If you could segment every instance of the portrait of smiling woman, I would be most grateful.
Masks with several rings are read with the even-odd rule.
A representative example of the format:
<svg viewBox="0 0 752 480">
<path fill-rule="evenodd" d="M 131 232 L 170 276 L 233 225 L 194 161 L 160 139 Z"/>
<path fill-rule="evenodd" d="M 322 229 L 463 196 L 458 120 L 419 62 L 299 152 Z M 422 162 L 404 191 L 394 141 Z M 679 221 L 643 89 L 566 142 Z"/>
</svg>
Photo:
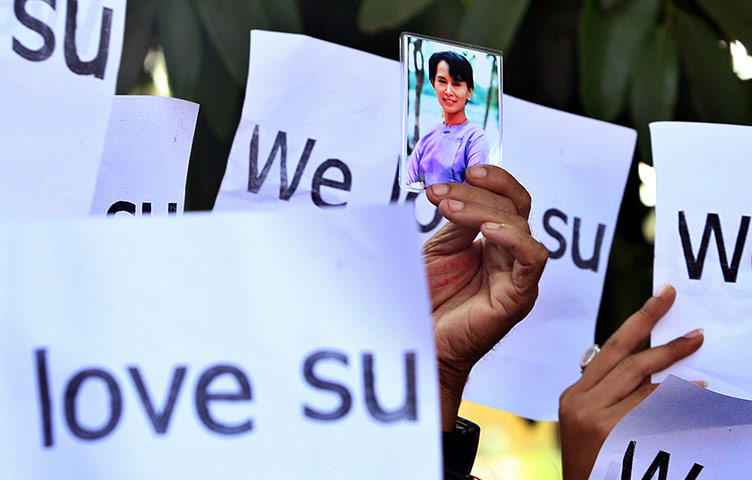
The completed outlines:
<svg viewBox="0 0 752 480">
<path fill-rule="evenodd" d="M 498 164 L 500 129 L 498 101 L 499 95 L 492 90 L 498 87 L 497 61 L 493 55 L 482 52 L 472 52 L 476 64 L 481 64 L 486 86 L 477 92 L 473 65 L 466 56 L 454 50 L 439 50 L 431 54 L 427 62 L 427 69 L 422 65 L 424 52 L 444 45 L 426 45 L 427 39 L 412 40 L 411 72 L 407 75 L 409 84 L 406 90 L 414 95 L 414 101 L 407 100 L 406 123 L 413 124 L 412 137 L 407 138 L 408 150 L 412 144 L 411 152 L 403 166 L 403 186 L 412 190 L 423 189 L 433 184 L 448 182 L 465 182 L 465 169 L 478 164 Z M 435 103 L 425 102 L 421 113 L 421 95 L 435 96 Z M 420 134 L 424 124 L 432 122 L 424 135 Z M 472 102 L 476 97 L 482 97 L 480 102 Z M 432 106 L 439 106 L 439 112 L 432 110 Z M 424 81 L 426 70 L 429 87 Z"/>
</svg>

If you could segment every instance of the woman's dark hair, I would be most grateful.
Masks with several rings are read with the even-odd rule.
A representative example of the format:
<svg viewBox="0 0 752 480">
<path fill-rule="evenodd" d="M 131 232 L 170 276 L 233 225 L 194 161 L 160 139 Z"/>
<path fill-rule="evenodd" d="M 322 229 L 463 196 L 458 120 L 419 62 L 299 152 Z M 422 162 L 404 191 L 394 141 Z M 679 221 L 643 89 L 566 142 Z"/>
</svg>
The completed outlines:
<svg viewBox="0 0 752 480">
<path fill-rule="evenodd" d="M 470 62 L 463 56 L 451 51 L 436 52 L 429 58 L 429 77 L 432 83 L 435 79 L 438 64 L 443 60 L 448 64 L 450 77 L 455 80 L 466 82 L 468 89 L 474 89 L 473 72 Z"/>
</svg>

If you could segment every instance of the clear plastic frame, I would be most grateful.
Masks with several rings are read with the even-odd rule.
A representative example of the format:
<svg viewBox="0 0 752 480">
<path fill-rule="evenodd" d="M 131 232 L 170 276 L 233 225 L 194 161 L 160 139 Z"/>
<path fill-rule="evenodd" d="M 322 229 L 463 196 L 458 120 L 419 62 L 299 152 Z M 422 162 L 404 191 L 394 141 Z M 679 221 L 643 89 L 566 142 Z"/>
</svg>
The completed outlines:
<svg viewBox="0 0 752 480">
<path fill-rule="evenodd" d="M 404 32 L 400 39 L 402 79 L 402 110 L 403 114 L 402 145 L 400 160 L 400 184 L 405 190 L 418 192 L 433 184 L 448 182 L 465 182 L 465 169 L 476 164 L 501 165 L 502 125 L 502 52 L 464 44 Z"/>
</svg>

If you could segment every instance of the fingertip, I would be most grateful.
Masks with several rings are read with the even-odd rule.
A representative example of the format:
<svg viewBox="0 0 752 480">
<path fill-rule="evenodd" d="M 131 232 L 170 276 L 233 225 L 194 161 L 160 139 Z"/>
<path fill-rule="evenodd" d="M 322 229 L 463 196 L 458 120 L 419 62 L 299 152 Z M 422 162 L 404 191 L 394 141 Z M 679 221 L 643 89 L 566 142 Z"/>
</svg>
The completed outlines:
<svg viewBox="0 0 752 480">
<path fill-rule="evenodd" d="M 508 249 L 514 259 L 511 279 L 521 292 L 528 292 L 531 288 L 536 289 L 548 258 L 548 252 L 544 246 L 523 230 L 513 225 L 493 222 L 486 222 L 481 225 L 481 231 L 488 240 L 500 247 Z"/>
<path fill-rule="evenodd" d="M 673 304 L 676 297 L 676 290 L 668 282 L 660 287 L 658 291 L 645 302 L 640 312 L 654 318 L 656 322 L 667 312 Z"/>
<path fill-rule="evenodd" d="M 517 228 L 509 224 L 494 222 L 484 222 L 480 228 L 482 234 L 491 242 L 505 248 L 511 248 L 520 243 L 520 233 Z"/>
<path fill-rule="evenodd" d="M 476 165 L 467 169 L 466 174 L 472 178 L 477 179 L 483 179 L 487 177 L 489 173 L 488 168 L 483 165 Z"/>
<path fill-rule="evenodd" d="M 687 357 L 698 351 L 704 342 L 704 338 L 703 329 L 695 329 L 677 338 L 666 344 L 667 345 L 672 347 L 671 349 L 674 353 L 674 362 Z"/>
<path fill-rule="evenodd" d="M 439 183 L 441 184 L 436 184 L 429 186 L 430 191 L 436 196 L 438 197 L 442 197 L 448 194 L 450 189 L 448 185 L 443 183 Z"/>
<path fill-rule="evenodd" d="M 660 298 L 664 298 L 671 294 L 673 290 L 674 293 L 676 291 L 675 290 L 671 284 L 667 282 L 667 283 L 663 284 L 659 289 L 654 295 L 655 297 Z"/>
<path fill-rule="evenodd" d="M 704 336 L 704 329 L 700 328 L 699 328 L 689 332 L 684 335 L 683 334 L 683 338 L 687 338 L 691 339 L 692 338 L 696 338 L 702 336 Z"/>
<path fill-rule="evenodd" d="M 443 196 L 437 193 L 437 187 L 443 184 L 437 184 L 435 185 L 430 185 L 425 189 L 426 197 L 432 204 L 438 207 L 441 200 Z M 441 189 L 438 190 L 441 191 Z"/>
<path fill-rule="evenodd" d="M 675 340 L 676 341 L 684 342 L 692 351 L 696 351 L 704 342 L 704 329 L 698 328 L 687 333 L 680 337 Z"/>
<path fill-rule="evenodd" d="M 696 351 L 701 347 L 705 340 L 704 333 L 704 329 L 695 329 L 679 338 L 683 339 L 689 346 L 688 347 L 692 353 Z"/>
</svg>

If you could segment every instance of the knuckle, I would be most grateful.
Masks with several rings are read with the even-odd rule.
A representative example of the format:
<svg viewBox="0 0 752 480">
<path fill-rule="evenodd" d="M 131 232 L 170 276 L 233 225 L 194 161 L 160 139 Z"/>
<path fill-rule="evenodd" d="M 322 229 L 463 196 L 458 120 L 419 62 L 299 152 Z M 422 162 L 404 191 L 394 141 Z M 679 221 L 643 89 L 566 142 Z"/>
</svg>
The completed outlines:
<svg viewBox="0 0 752 480">
<path fill-rule="evenodd" d="M 508 179 L 511 175 L 504 169 L 496 165 L 487 165 L 488 179 L 493 181 L 494 184 L 503 185 Z"/>
<path fill-rule="evenodd" d="M 560 412 L 560 423 L 562 426 L 577 432 L 582 438 L 599 439 L 605 439 L 610 432 L 612 425 L 608 418 L 600 414 L 589 409 L 581 409 Z"/>
<path fill-rule="evenodd" d="M 562 415 L 560 421 L 571 426 L 576 426 L 578 430 L 589 428 L 591 426 L 589 418 L 591 416 L 591 412 L 586 408 L 581 405 L 570 405 L 563 409 Z"/>
<path fill-rule="evenodd" d="M 602 412 L 583 412 L 580 416 L 578 423 L 581 427 L 583 432 L 590 438 L 605 438 L 608 434 L 610 430 L 609 422 L 600 413 Z"/>
<path fill-rule="evenodd" d="M 605 343 L 603 348 L 605 349 L 607 348 L 616 352 L 626 352 L 627 350 L 626 341 L 616 334 L 614 334 Z"/>
<path fill-rule="evenodd" d="M 516 213 L 517 209 L 514 203 L 510 198 L 503 195 L 496 195 L 496 204 L 497 202 L 496 208 L 502 212 L 507 213 Z"/>
<path fill-rule="evenodd" d="M 643 318 L 649 318 L 651 315 L 652 310 L 650 307 L 650 302 L 647 302 L 637 311 L 636 316 Z"/>
<path fill-rule="evenodd" d="M 584 428 L 591 427 L 591 414 L 587 409 L 581 408 L 573 412 L 573 414 L 569 416 L 575 424 L 579 425 Z"/>
<path fill-rule="evenodd" d="M 535 240 L 536 245 L 535 249 L 536 249 L 535 257 L 536 263 L 545 265 L 549 258 L 549 252 L 545 246 L 541 243 Z"/>
<path fill-rule="evenodd" d="M 571 385 L 565 389 L 561 394 L 559 397 L 560 408 L 562 406 L 561 405 L 565 404 L 571 393 L 575 385 Z"/>
<path fill-rule="evenodd" d="M 633 372 L 637 372 L 641 373 L 641 365 L 637 361 L 635 357 L 630 355 L 623 358 L 616 366 L 617 371 L 627 373 Z"/>
<path fill-rule="evenodd" d="M 611 421 L 606 418 L 600 418 L 596 417 L 591 434 L 596 438 L 601 439 L 605 439 L 611 431 L 613 426 Z"/>
<path fill-rule="evenodd" d="M 576 403 L 577 393 L 577 384 L 575 383 L 564 390 L 559 397 L 559 413 L 560 417 L 568 418 L 572 414 L 573 408 L 573 404 Z"/>
<path fill-rule="evenodd" d="M 508 224 L 509 223 L 515 227 L 528 234 L 529 234 L 529 225 L 527 221 L 522 217 L 518 215 L 514 215 L 510 217 Z"/>
<path fill-rule="evenodd" d="M 519 185 L 519 197 L 520 207 L 525 211 L 529 211 L 532 203 L 532 198 L 529 192 L 521 185 Z"/>
</svg>

